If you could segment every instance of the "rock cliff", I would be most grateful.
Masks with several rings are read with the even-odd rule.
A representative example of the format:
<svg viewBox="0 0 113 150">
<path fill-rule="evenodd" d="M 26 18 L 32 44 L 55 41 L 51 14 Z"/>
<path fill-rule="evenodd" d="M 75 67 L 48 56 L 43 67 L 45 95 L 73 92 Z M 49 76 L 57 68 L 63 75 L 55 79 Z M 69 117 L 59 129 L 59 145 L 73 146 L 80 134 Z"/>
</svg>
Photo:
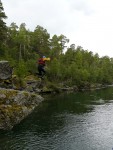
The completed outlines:
<svg viewBox="0 0 113 150">
<path fill-rule="evenodd" d="M 8 61 L 0 61 L 0 79 L 4 80 L 2 79 L 8 79 L 12 77 L 12 71 L 13 69 L 10 65 Z"/>
<path fill-rule="evenodd" d="M 36 106 L 38 106 L 41 101 L 42 103 L 43 98 L 39 95 L 31 93 L 25 91 L 21 91 L 10 89 L 6 89 L 0 88 L 0 129 L 8 130 L 13 128 L 13 126 L 17 124 L 32 112 Z"/>
<path fill-rule="evenodd" d="M 7 130 L 12 129 L 14 125 L 18 124 L 21 121 L 31 113 L 35 107 L 39 105 L 40 101 L 41 103 L 43 99 L 40 95 L 37 94 L 39 93 L 35 94 L 34 95 L 33 91 L 31 92 L 27 90 L 25 92 L 24 88 L 23 91 L 17 90 L 21 87 L 17 88 L 18 83 L 15 83 L 15 80 L 13 80 L 12 75 L 13 70 L 8 61 L 0 61 L 0 129 Z"/>
</svg>

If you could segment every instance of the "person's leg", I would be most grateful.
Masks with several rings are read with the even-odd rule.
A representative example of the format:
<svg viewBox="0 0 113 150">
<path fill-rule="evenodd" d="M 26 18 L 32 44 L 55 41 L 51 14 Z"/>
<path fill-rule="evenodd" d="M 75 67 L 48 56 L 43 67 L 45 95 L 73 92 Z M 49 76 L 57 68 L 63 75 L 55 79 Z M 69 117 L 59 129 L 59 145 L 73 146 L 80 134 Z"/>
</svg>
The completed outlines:
<svg viewBox="0 0 113 150">
<path fill-rule="evenodd" d="M 46 73 L 46 72 L 43 66 L 42 69 L 42 75 L 43 77 Z"/>
<path fill-rule="evenodd" d="M 39 64 L 38 69 L 38 75 L 41 76 L 42 76 L 42 68 Z"/>
</svg>

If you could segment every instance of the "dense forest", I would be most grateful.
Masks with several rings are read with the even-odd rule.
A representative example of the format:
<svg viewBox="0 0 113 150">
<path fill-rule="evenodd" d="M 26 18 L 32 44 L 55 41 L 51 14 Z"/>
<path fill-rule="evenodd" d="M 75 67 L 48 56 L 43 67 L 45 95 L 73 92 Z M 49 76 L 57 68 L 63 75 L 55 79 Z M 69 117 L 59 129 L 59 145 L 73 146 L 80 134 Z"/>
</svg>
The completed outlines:
<svg viewBox="0 0 113 150">
<path fill-rule="evenodd" d="M 4 4 L 0 3 L 0 60 L 8 60 L 10 63 L 14 68 L 14 73 L 21 78 L 23 78 L 30 74 L 35 74 L 37 71 L 37 60 L 40 56 L 44 55 L 51 58 L 51 61 L 47 63 L 47 77 L 48 81 L 59 83 L 63 82 L 68 85 L 80 85 L 96 83 L 107 84 L 111 84 L 113 81 L 113 58 L 109 58 L 108 56 L 101 57 L 100 58 L 98 54 L 93 54 L 93 52 L 88 50 L 84 50 L 81 46 L 75 46 L 75 44 L 71 44 L 69 47 L 65 47 L 69 41 L 69 39 L 64 35 L 54 35 L 51 37 L 47 30 L 42 27 L 43 26 L 37 25 L 33 32 L 28 29 L 26 29 L 26 24 L 22 22 L 20 26 L 19 27 L 16 23 L 12 22 L 10 26 L 6 26 L 5 20 L 7 17 L 4 11 L 3 5 Z M 65 49 L 65 54 L 64 52 Z"/>
</svg>

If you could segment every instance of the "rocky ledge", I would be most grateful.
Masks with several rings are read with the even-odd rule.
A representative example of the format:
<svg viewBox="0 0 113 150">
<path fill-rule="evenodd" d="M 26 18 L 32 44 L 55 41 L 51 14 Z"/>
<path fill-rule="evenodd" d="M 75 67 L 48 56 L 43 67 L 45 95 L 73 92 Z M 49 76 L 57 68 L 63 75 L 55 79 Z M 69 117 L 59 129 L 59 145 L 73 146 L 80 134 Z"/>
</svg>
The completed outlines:
<svg viewBox="0 0 113 150">
<path fill-rule="evenodd" d="M 18 124 L 22 120 L 29 114 L 33 111 L 35 107 L 39 105 L 39 103 L 43 101 L 43 99 L 40 95 L 31 93 L 30 92 L 22 91 L 17 90 L 9 89 L 0 88 L 0 129 L 7 130 L 12 129 L 14 125 Z"/>
<path fill-rule="evenodd" d="M 19 91 L 20 87 L 20 85 L 18 88 L 18 83 L 20 83 L 15 81 L 19 81 L 14 78 L 12 78 L 13 73 L 13 69 L 10 65 L 8 61 L 0 61 L 0 129 L 4 130 L 8 130 L 13 128 L 13 126 L 17 124 L 30 114 L 34 109 L 34 108 L 38 106 L 41 101 L 42 103 L 43 98 L 37 93 L 38 94 L 34 94 L 32 90 L 32 93 L 27 90 L 23 89 L 23 91 Z"/>
</svg>

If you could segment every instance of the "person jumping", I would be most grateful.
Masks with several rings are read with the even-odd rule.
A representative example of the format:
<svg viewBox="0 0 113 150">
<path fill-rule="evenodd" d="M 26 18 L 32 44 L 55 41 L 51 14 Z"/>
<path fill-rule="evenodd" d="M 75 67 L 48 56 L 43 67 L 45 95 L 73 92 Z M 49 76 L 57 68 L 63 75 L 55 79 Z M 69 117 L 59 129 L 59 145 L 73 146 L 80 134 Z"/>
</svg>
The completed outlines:
<svg viewBox="0 0 113 150">
<path fill-rule="evenodd" d="M 44 55 L 43 57 L 39 58 L 38 63 L 38 73 L 39 77 L 43 78 L 43 77 L 46 73 L 45 69 L 46 63 L 46 61 L 50 60 L 50 58 L 46 58 Z"/>
</svg>

